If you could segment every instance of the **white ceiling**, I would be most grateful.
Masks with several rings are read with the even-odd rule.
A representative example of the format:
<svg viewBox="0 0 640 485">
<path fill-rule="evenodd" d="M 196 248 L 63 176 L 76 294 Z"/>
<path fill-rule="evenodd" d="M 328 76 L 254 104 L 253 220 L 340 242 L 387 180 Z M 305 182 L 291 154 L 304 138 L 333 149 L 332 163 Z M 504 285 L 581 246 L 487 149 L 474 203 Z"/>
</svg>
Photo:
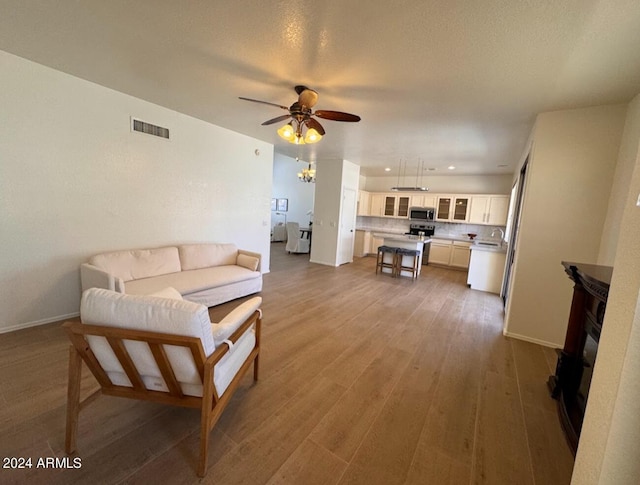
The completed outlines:
<svg viewBox="0 0 640 485">
<path fill-rule="evenodd" d="M 413 0 L 325 1 L 241 0 L 232 1 L 118 0 L 5 0 L 0 3 L 0 49 L 74 75 L 274 144 L 277 152 L 305 160 L 346 159 L 359 165 L 364 175 L 381 175 L 388 165 L 396 175 L 400 159 L 407 163 L 407 173 L 414 173 L 420 161 L 443 175 L 452 164 L 458 174 L 510 174 L 521 155 L 537 112 L 628 101 L 640 91 L 640 6 L 637 0 Z M 317 145 L 293 146 L 279 139 L 275 132 L 280 125 L 263 126 L 259 123 L 284 113 L 280 108 L 238 100 L 239 95 L 289 106 L 298 98 L 292 86 L 305 83 L 321 95 L 315 109 L 346 111 L 362 116 L 360 124 L 320 120 L 328 133 Z"/>
</svg>

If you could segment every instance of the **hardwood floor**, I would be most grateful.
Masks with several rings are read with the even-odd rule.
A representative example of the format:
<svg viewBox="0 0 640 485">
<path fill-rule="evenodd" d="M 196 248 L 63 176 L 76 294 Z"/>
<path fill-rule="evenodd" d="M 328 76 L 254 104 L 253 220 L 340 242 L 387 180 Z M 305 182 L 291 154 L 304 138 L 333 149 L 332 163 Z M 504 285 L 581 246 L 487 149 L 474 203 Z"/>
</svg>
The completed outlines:
<svg viewBox="0 0 640 485">
<path fill-rule="evenodd" d="M 282 243 L 272 244 L 272 272 L 264 276 L 261 379 L 255 386 L 248 375 L 212 433 L 208 473 L 202 483 L 235 484 L 569 484 L 574 460 L 563 437 L 555 407 L 546 390 L 546 379 L 554 369 L 553 354 L 546 348 L 502 337 L 503 312 L 500 297 L 467 289 L 465 273 L 428 266 L 416 282 L 375 274 L 375 258 L 362 258 L 338 268 L 309 264 L 307 255 L 288 255 Z M 197 483 L 199 412 L 103 396 L 80 413 L 78 443 L 81 469 L 36 468 L 38 458 L 63 457 L 68 345 L 59 323 L 0 335 L 0 457 L 32 457 L 34 468 L 18 470 L 0 469 L 0 483 Z M 238 303 L 232 302 L 209 310 L 215 322 Z M 97 387 L 86 369 L 83 375 L 83 394 Z"/>
</svg>

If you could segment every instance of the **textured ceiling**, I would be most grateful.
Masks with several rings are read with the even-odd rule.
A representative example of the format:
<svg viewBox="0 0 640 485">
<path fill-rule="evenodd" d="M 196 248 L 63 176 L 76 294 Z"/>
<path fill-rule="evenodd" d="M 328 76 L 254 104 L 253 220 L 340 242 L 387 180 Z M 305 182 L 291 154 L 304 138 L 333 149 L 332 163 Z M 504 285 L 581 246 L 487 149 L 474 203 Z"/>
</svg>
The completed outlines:
<svg viewBox="0 0 640 485">
<path fill-rule="evenodd" d="M 5 0 L 0 3 L 0 49 L 74 75 L 274 144 L 277 152 L 305 160 L 346 159 L 360 165 L 364 175 L 382 175 L 384 166 L 397 167 L 401 158 L 410 172 L 420 161 L 444 174 L 448 165 L 456 165 L 458 174 L 511 173 L 521 155 L 537 112 L 628 101 L 640 91 L 640 10 L 637 0 L 487 0 L 480 2 L 447 0 L 293 1 L 242 0 L 230 1 L 115 0 Z M 299 147 L 282 142 L 274 132 L 281 125 L 263 126 L 259 123 L 284 113 L 279 108 L 238 100 L 238 95 L 289 106 L 297 97 L 292 86 L 306 83 L 321 95 L 315 109 L 338 110 L 361 115 L 361 123 L 322 122 L 327 134 L 318 144 Z"/>
</svg>

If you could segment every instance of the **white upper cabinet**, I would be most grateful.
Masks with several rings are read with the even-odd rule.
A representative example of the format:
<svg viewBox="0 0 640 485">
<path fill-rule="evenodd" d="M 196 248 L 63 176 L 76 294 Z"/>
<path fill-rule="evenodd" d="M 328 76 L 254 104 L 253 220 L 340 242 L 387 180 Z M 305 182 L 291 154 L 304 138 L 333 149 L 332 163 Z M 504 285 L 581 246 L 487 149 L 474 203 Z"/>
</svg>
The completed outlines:
<svg viewBox="0 0 640 485">
<path fill-rule="evenodd" d="M 509 196 L 495 196 L 490 198 L 489 214 L 487 222 L 492 225 L 499 225 L 501 226 L 506 225 L 508 214 L 509 204 L 510 200 Z"/>
<path fill-rule="evenodd" d="M 436 208 L 436 201 L 437 197 L 434 195 L 412 195 L 411 198 L 410 207 L 415 207 Z"/>
<path fill-rule="evenodd" d="M 438 221 L 450 221 L 453 203 L 453 197 L 448 195 L 444 196 L 437 196 L 435 220 Z"/>
<path fill-rule="evenodd" d="M 468 222 L 469 218 L 469 210 L 471 198 L 468 196 L 455 196 L 454 201 L 453 210 L 451 220 L 453 222 Z"/>
<path fill-rule="evenodd" d="M 385 203 L 385 194 L 370 194 L 370 215 L 379 217 L 384 215 L 383 211 Z"/>
<path fill-rule="evenodd" d="M 460 222 L 468 222 L 469 216 L 470 196 L 456 196 L 444 195 L 437 197 L 436 214 L 435 221 Z"/>
<path fill-rule="evenodd" d="M 509 202 L 509 196 L 496 195 L 498 196 L 472 196 L 471 208 L 468 222 L 478 224 L 497 225 L 501 226 L 506 224 Z"/>
<path fill-rule="evenodd" d="M 358 193 L 357 216 L 366 216 L 370 215 L 370 193 L 366 191 L 360 190 L 359 189 Z"/>
<path fill-rule="evenodd" d="M 476 224 L 486 224 L 490 197 L 488 196 L 473 196 L 470 211 L 469 222 Z"/>
</svg>

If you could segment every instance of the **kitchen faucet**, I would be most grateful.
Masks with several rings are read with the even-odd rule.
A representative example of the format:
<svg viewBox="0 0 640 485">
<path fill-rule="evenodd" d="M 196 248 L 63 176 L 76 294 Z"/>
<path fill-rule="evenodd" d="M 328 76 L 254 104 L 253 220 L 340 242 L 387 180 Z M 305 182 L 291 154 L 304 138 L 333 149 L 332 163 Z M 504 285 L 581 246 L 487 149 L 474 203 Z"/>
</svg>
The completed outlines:
<svg viewBox="0 0 640 485">
<path fill-rule="evenodd" d="M 499 231 L 501 235 L 501 246 L 503 245 L 504 241 L 505 234 L 503 229 L 499 227 L 495 227 L 492 231 L 491 233 L 491 237 L 494 237 L 497 230 L 498 231 Z"/>
</svg>

